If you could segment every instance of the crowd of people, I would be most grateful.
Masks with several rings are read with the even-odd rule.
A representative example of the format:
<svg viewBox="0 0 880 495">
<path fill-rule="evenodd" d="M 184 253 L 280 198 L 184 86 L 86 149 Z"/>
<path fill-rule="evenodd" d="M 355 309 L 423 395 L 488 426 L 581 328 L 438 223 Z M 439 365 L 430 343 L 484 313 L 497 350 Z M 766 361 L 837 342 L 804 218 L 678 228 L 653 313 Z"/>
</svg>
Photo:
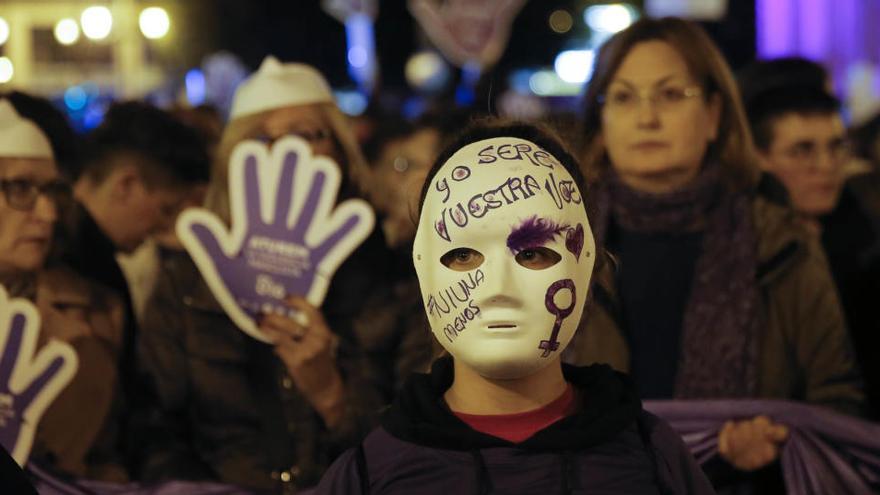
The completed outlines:
<svg viewBox="0 0 880 495">
<path fill-rule="evenodd" d="M 731 420 L 718 434 L 719 457 L 699 467 L 672 428 L 641 408 L 641 399 L 771 398 L 800 401 L 870 420 L 880 419 L 880 303 L 880 139 L 874 125 L 847 130 L 840 103 L 822 66 L 800 58 L 756 62 L 735 75 L 705 31 L 687 20 L 643 19 L 610 38 L 600 49 L 574 127 L 494 118 L 466 108 L 439 108 L 411 121 L 396 115 L 370 115 L 357 127 L 338 108 L 325 78 L 311 66 L 268 59 L 236 91 L 227 123 L 209 108 L 163 110 L 142 102 L 116 102 L 97 128 L 79 137 L 47 100 L 17 91 L 0 95 L 0 282 L 13 297 L 31 300 L 42 315 L 41 343 L 54 338 L 71 344 L 79 356 L 79 370 L 39 423 L 30 462 L 66 476 L 108 481 L 212 480 L 266 493 L 291 493 L 316 487 L 318 493 L 576 493 L 584 486 L 615 493 L 710 493 L 749 485 L 755 494 L 779 490 L 779 452 L 789 433 L 785 424 L 765 415 Z M 236 145 L 251 139 L 269 145 L 290 134 L 307 142 L 316 156 L 331 158 L 343 171 L 338 200 L 365 198 L 377 213 L 374 230 L 335 273 L 320 308 L 291 293 L 284 303 L 306 318 L 266 314 L 257 320 L 268 344 L 240 330 L 223 308 L 174 231 L 176 217 L 188 206 L 201 206 L 230 223 L 229 162 Z M 460 324 L 432 298 L 466 279 L 473 313 Z M 498 198 L 515 179 L 521 192 Z M 466 180 L 451 174 L 467 164 Z"/>
</svg>

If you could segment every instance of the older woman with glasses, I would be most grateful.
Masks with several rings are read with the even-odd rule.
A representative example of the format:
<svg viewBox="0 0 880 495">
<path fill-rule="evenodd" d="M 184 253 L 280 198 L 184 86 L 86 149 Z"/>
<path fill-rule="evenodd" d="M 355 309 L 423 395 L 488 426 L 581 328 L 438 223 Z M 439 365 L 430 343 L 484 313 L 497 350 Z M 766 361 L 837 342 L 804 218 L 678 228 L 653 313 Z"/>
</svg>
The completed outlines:
<svg viewBox="0 0 880 495">
<path fill-rule="evenodd" d="M 596 185 L 598 242 L 612 255 L 599 274 L 584 330 L 577 335 L 571 358 L 577 363 L 606 362 L 633 375 L 643 398 L 775 398 L 801 400 L 853 413 L 860 410 L 863 398 L 839 303 L 821 247 L 798 225 L 792 212 L 767 201 L 759 194 L 759 173 L 747 124 L 730 71 L 716 47 L 698 26 L 679 19 L 643 19 L 610 39 L 601 49 L 585 98 L 584 164 Z M 787 429 L 764 416 L 726 424 L 719 437 L 721 457 L 740 470 L 759 469 L 775 460 Z"/>
<path fill-rule="evenodd" d="M 35 303 L 41 315 L 40 346 L 51 339 L 59 339 L 72 345 L 79 357 L 79 368 L 73 379 L 46 412 L 37 429 L 31 460 L 75 476 L 121 481 L 128 477 L 115 456 L 115 423 L 114 406 L 118 400 L 116 364 L 122 329 L 122 305 L 107 289 L 100 288 L 60 266 L 46 266 L 58 213 L 70 203 L 70 187 L 60 176 L 51 145 L 42 129 L 29 120 L 22 118 L 8 98 L 0 101 L 0 243 L 0 282 L 13 297 L 26 298 Z"/>
</svg>

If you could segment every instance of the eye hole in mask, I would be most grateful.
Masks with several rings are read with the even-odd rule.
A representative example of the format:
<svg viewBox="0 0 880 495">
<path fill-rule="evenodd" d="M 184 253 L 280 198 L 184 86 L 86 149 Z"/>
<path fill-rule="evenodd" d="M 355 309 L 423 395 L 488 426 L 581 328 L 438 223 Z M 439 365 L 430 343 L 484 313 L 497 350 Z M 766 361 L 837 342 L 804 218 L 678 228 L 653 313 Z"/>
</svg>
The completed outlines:
<svg viewBox="0 0 880 495">
<path fill-rule="evenodd" d="M 551 249 L 544 247 L 533 247 L 524 249 L 520 251 L 514 256 L 517 263 L 526 268 L 533 270 L 542 270 L 550 267 L 556 264 L 561 260 L 561 256 Z"/>
<path fill-rule="evenodd" d="M 478 267 L 483 263 L 484 257 L 480 252 L 469 248 L 457 248 L 447 252 L 440 258 L 440 262 L 445 266 L 455 271 L 469 271 Z"/>
</svg>

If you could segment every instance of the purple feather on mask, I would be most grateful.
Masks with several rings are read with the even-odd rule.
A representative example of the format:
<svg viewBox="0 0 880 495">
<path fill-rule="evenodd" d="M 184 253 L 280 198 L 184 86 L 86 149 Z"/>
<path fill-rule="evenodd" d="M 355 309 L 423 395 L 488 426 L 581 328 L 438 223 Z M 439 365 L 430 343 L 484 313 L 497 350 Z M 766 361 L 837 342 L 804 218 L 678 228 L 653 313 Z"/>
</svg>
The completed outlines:
<svg viewBox="0 0 880 495">
<path fill-rule="evenodd" d="M 570 228 L 566 225 L 561 225 L 551 220 L 540 218 L 536 215 L 525 219 L 521 225 L 513 228 L 507 239 L 507 247 L 515 254 L 523 250 L 542 246 Z"/>
</svg>

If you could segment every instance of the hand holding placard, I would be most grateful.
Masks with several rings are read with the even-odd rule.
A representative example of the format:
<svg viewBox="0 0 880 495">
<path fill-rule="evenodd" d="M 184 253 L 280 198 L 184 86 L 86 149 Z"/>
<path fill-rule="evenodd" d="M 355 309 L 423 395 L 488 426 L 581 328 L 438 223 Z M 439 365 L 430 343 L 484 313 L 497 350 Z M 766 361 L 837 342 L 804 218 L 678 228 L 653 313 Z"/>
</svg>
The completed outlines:
<svg viewBox="0 0 880 495">
<path fill-rule="evenodd" d="M 334 207 L 341 180 L 339 167 L 328 158 L 313 156 L 310 147 L 298 137 L 284 137 L 270 149 L 257 141 L 245 141 L 235 148 L 230 161 L 229 178 L 231 229 L 226 227 L 215 214 L 203 209 L 189 209 L 182 214 L 177 225 L 177 232 L 221 306 L 240 329 L 265 343 L 271 340 L 256 326 L 255 317 L 262 313 L 292 314 L 283 301 L 290 295 L 302 296 L 315 306 L 320 306 L 326 293 L 330 279 L 337 268 L 369 234 L 373 227 L 374 217 L 371 208 L 362 200 L 349 199 Z"/>
<path fill-rule="evenodd" d="M 28 301 L 21 299 L 9 299 L 5 289 L 0 285 L 0 443 L 20 465 L 24 465 L 29 455 L 39 420 L 47 408 L 74 376 L 78 366 L 77 354 L 69 344 L 51 339 L 35 356 L 40 324 L 40 317 L 35 307 Z"/>
</svg>

